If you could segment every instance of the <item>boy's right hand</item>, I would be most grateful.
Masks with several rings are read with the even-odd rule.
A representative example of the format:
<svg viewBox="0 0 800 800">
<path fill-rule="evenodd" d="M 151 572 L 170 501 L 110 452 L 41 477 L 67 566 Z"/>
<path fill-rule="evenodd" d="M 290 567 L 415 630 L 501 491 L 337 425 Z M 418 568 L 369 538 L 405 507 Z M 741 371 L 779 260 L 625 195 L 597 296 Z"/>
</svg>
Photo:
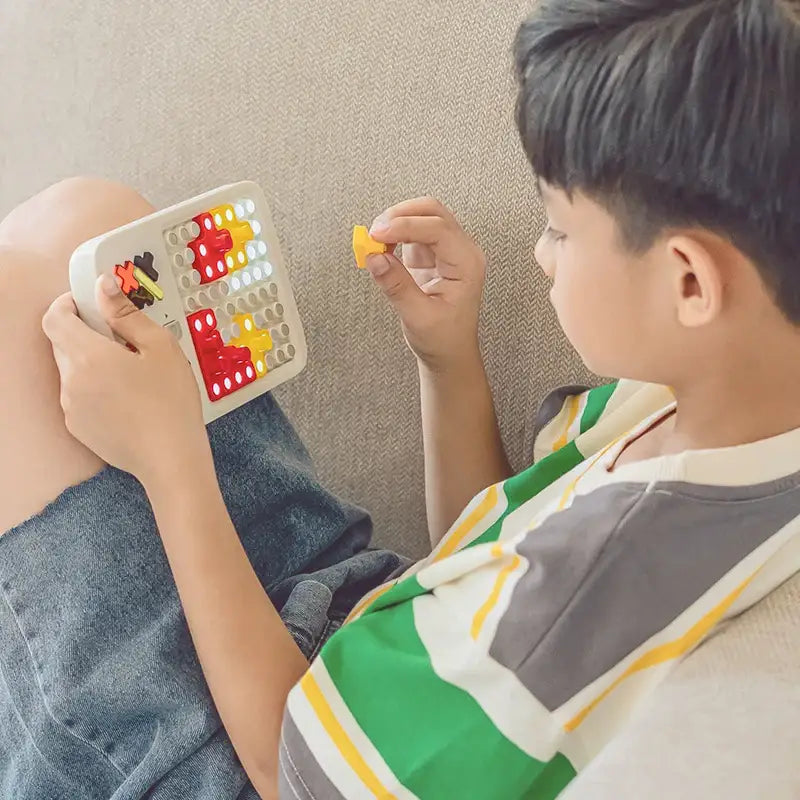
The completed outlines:
<svg viewBox="0 0 800 800">
<path fill-rule="evenodd" d="M 424 197 L 403 202 L 386 210 L 373 223 L 369 233 L 376 241 L 390 245 L 390 250 L 384 255 L 371 255 L 367 261 L 367 268 L 399 315 L 407 343 L 422 364 L 434 370 L 444 370 L 478 354 L 478 321 L 486 268 L 485 258 L 480 248 L 466 233 L 450 211 L 436 199 Z M 402 244 L 402 261 L 393 254 L 393 245 Z"/>
</svg>

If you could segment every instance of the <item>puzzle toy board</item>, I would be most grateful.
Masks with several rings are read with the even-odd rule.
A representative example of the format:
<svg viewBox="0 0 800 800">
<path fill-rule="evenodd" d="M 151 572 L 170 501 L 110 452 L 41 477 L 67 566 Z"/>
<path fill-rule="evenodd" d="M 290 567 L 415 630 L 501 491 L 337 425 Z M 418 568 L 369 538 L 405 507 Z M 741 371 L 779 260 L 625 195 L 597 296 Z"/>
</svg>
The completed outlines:
<svg viewBox="0 0 800 800">
<path fill-rule="evenodd" d="M 128 298 L 152 319 L 169 329 L 177 338 L 194 371 L 202 394 L 204 417 L 207 423 L 297 375 L 305 366 L 307 355 L 305 338 L 266 200 L 257 184 L 246 182 L 223 187 L 136 221 L 83 244 L 74 253 L 70 262 L 70 282 L 79 314 L 92 328 L 110 337 L 114 336 L 96 309 L 95 282 L 100 273 L 111 272 Z"/>
</svg>

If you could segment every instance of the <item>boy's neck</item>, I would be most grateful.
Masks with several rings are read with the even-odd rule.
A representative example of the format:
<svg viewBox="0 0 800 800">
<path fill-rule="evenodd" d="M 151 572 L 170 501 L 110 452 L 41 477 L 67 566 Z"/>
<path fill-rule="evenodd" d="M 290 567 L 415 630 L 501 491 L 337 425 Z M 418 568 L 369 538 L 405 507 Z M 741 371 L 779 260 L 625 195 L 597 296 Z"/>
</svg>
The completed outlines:
<svg viewBox="0 0 800 800">
<path fill-rule="evenodd" d="M 800 347 L 796 347 L 792 358 L 787 357 L 787 351 L 782 349 L 737 357 L 736 365 L 727 370 L 710 370 L 692 383 L 673 387 L 678 402 L 673 424 L 664 444 L 667 451 L 678 452 L 688 449 L 710 449 L 734 446 L 766 439 L 800 427 Z M 783 354 L 777 358 L 775 352 Z"/>
</svg>

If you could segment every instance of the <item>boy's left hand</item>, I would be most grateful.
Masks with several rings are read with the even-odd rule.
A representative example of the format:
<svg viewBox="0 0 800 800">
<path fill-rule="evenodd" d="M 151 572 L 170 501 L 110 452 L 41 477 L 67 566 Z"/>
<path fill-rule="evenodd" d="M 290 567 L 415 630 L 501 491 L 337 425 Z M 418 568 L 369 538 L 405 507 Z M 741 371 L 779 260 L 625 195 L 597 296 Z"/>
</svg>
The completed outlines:
<svg viewBox="0 0 800 800">
<path fill-rule="evenodd" d="M 108 463 L 132 474 L 144 484 L 174 474 L 175 469 L 187 469 L 208 446 L 198 388 L 189 364 L 173 335 L 143 314 L 120 291 L 112 275 L 98 279 L 96 294 L 98 307 L 112 331 L 136 348 L 136 353 L 89 328 L 79 317 L 70 294 L 63 295 L 54 301 L 44 316 L 42 326 L 52 345 L 61 378 L 61 403 L 69 432 Z"/>
</svg>

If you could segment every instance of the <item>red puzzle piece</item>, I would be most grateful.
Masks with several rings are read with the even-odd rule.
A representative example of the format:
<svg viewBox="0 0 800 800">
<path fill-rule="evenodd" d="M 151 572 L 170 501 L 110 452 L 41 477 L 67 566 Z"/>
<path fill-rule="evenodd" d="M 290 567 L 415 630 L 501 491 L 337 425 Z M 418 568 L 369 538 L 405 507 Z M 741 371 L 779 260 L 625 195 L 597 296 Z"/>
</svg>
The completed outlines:
<svg viewBox="0 0 800 800">
<path fill-rule="evenodd" d="M 217 329 L 217 321 L 213 311 L 205 309 L 186 317 L 188 322 L 199 363 L 209 397 L 213 402 L 256 380 L 257 376 L 249 349 L 245 347 L 225 346 Z"/>
<path fill-rule="evenodd" d="M 138 289 L 140 285 L 134 274 L 135 265 L 127 260 L 124 265 L 115 265 L 114 272 L 118 280 L 121 290 L 126 296 Z"/>
<path fill-rule="evenodd" d="M 223 350 L 222 357 L 226 374 L 232 377 L 234 389 L 252 383 L 257 377 L 249 348 L 245 347 L 227 346 Z"/>
<path fill-rule="evenodd" d="M 218 228 L 215 223 L 211 214 L 205 213 L 197 216 L 193 219 L 199 226 L 201 231 L 198 237 L 187 244 L 196 257 L 193 264 L 194 269 L 200 274 L 201 284 L 209 283 L 228 274 L 228 268 L 225 256 L 233 247 L 232 236 L 228 230 Z"/>
</svg>

